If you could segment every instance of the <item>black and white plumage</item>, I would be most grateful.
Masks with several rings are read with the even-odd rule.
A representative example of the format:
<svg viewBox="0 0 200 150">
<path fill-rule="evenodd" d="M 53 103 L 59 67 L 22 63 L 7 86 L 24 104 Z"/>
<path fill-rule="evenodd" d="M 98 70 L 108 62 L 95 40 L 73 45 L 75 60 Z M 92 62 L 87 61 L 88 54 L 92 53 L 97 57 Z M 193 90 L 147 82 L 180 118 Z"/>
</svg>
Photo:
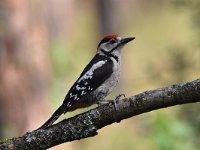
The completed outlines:
<svg viewBox="0 0 200 150">
<path fill-rule="evenodd" d="M 117 35 L 110 35 L 103 38 L 99 44 L 97 48 L 97 53 L 87 66 L 85 68 L 78 79 L 73 85 L 67 94 L 64 100 L 62 105 L 56 110 L 49 120 L 48 120 L 39 128 L 44 128 L 48 127 L 54 123 L 58 119 L 60 115 L 69 111 L 72 111 L 79 108 L 87 107 L 100 101 L 104 99 L 107 95 L 111 93 L 118 83 L 120 78 L 121 70 L 121 50 L 123 46 L 134 39 L 134 37 L 128 38 L 123 39 Z"/>
</svg>

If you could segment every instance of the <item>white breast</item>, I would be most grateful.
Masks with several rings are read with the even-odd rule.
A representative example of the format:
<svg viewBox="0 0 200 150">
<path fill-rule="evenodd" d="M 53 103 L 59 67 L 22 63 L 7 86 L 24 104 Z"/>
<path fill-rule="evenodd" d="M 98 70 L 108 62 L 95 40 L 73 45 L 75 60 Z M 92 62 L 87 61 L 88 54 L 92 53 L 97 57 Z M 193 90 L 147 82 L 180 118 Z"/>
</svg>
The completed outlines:
<svg viewBox="0 0 200 150">
<path fill-rule="evenodd" d="M 114 90 L 119 82 L 119 81 L 121 74 L 121 58 L 119 58 L 118 62 L 113 58 L 111 58 L 113 62 L 113 72 L 111 76 L 99 87 L 94 91 L 95 94 L 97 99 L 100 100 L 104 99 L 104 98 Z"/>
</svg>

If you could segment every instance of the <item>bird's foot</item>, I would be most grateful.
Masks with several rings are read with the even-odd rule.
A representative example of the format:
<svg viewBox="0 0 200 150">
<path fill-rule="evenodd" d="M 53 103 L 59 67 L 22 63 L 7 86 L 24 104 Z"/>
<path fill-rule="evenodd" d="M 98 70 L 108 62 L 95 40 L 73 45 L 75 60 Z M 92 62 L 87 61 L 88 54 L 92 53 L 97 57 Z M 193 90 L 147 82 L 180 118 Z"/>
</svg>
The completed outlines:
<svg viewBox="0 0 200 150">
<path fill-rule="evenodd" d="M 117 112 L 118 109 L 117 104 L 119 100 L 125 98 L 125 94 L 120 94 L 114 99 L 116 100 L 102 100 L 97 102 L 98 107 L 104 104 L 111 103 L 113 103 L 116 110 Z"/>
<path fill-rule="evenodd" d="M 122 98 L 126 98 L 125 94 L 119 94 L 115 99 L 115 101 L 118 101 Z"/>
<path fill-rule="evenodd" d="M 115 110 L 118 111 L 119 109 L 117 105 L 118 101 L 121 99 L 125 98 L 126 97 L 125 94 L 119 94 L 115 99 L 113 102 L 115 107 Z"/>
</svg>

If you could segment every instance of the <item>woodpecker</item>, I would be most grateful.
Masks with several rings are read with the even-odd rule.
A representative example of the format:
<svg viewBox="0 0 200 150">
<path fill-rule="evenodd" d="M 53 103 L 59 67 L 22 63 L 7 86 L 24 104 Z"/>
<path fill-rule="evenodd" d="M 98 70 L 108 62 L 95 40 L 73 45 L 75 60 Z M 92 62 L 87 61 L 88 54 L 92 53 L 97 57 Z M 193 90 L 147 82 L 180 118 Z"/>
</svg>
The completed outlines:
<svg viewBox="0 0 200 150">
<path fill-rule="evenodd" d="M 39 129 L 43 129 L 48 127 L 52 125 L 61 115 L 67 112 L 75 110 L 81 108 L 87 107 L 100 102 L 109 94 L 111 93 L 118 83 L 120 78 L 121 70 L 121 48 L 129 42 L 135 39 L 135 37 L 122 38 L 115 34 L 106 36 L 102 39 L 98 45 L 96 54 L 83 71 L 80 76 L 70 89 L 65 98 L 62 105 L 56 110 L 53 114 Z"/>
</svg>

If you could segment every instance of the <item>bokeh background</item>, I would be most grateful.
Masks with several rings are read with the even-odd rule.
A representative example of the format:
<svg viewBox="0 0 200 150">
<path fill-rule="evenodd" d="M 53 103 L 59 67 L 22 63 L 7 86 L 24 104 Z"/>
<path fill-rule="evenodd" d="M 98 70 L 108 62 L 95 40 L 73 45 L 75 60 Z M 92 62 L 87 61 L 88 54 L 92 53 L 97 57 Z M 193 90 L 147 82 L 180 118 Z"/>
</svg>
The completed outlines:
<svg viewBox="0 0 200 150">
<path fill-rule="evenodd" d="M 194 0 L 83 0 L 1 0 L 0 5 L 0 140 L 21 135 L 38 127 L 47 120 L 54 111 L 62 102 L 67 91 L 96 52 L 96 46 L 104 35 L 116 33 L 123 37 L 134 36 L 137 38 L 125 47 L 123 53 L 123 72 L 122 81 L 117 90 L 108 98 L 113 98 L 120 93 L 125 93 L 127 97 L 148 90 L 169 85 L 193 80 L 199 78 L 200 72 L 200 0 Z M 113 149 L 118 150 L 128 150 L 132 149 L 141 150 L 199 150 L 200 144 L 200 105 L 196 104 L 190 104 L 155 111 L 131 118 L 99 130 L 98 136 L 69 143 L 64 144 L 51 148 L 53 150 L 60 150 L 64 149 L 73 150 L 109 150 Z M 89 109 L 85 109 L 66 114 L 65 118 Z"/>
</svg>

